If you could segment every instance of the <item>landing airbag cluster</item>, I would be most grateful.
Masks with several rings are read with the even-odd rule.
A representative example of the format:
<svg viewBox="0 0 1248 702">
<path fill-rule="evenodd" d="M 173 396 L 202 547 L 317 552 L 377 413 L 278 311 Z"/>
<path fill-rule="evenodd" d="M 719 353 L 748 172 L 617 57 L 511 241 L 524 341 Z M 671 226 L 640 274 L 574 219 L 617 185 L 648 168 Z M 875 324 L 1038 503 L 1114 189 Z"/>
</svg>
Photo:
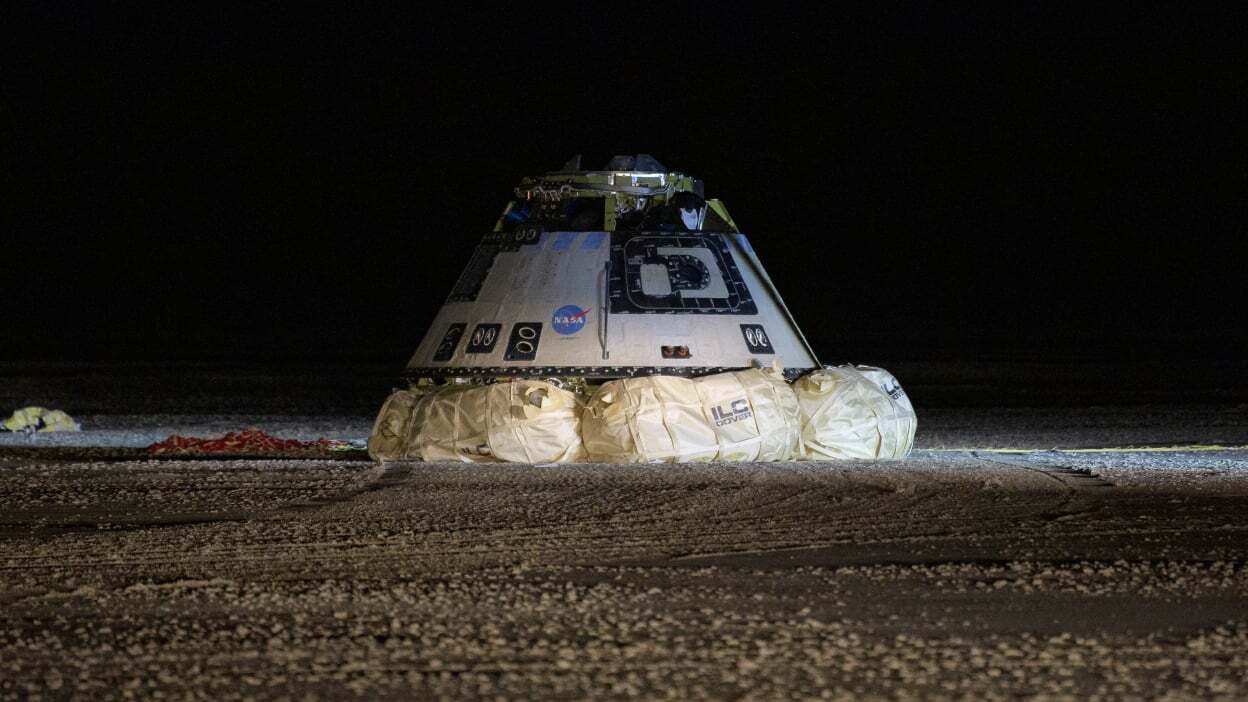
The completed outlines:
<svg viewBox="0 0 1248 702">
<path fill-rule="evenodd" d="M 554 463 L 653 463 L 904 458 L 911 450 L 917 423 L 913 407 L 895 377 L 880 368 L 846 365 L 815 370 L 789 385 L 779 368 L 752 369 L 720 373 L 692 379 L 660 374 L 604 382 L 587 401 L 580 395 L 543 380 L 519 379 L 486 385 L 454 385 L 419 394 L 404 390 L 394 392 L 383 405 L 369 439 L 369 453 L 377 461 L 431 461 Z"/>
</svg>

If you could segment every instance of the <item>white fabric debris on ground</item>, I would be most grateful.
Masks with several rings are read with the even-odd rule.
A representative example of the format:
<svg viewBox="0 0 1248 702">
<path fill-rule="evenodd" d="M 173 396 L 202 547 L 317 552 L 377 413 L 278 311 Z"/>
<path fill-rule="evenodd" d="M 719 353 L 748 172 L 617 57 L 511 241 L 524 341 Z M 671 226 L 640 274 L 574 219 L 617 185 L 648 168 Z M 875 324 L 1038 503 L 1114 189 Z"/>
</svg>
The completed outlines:
<svg viewBox="0 0 1248 702">
<path fill-rule="evenodd" d="M 81 426 L 62 410 L 51 410 L 36 406 L 31 406 L 18 409 L 9 418 L 3 422 L 3 428 L 11 432 L 76 432 L 81 430 Z"/>
</svg>

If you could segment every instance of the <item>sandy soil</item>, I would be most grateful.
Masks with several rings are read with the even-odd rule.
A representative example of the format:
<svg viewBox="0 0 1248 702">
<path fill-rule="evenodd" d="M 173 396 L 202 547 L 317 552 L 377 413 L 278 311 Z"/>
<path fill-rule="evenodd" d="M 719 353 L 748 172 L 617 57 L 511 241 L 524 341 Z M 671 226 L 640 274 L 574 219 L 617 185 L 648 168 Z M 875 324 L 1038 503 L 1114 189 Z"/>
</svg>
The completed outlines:
<svg viewBox="0 0 1248 702">
<path fill-rule="evenodd" d="M 572 467 L 392 465 L 382 470 L 363 462 L 293 461 L 30 463 L 0 465 L 0 698 L 46 697 L 337 698 L 343 696 L 585 697 L 788 697 L 796 695 L 1007 698 L 1022 695 L 1123 698 L 1168 694 L 1236 699 L 1248 695 L 1248 452 L 1174 454 L 984 455 L 930 453 L 902 463 Z"/>
<path fill-rule="evenodd" d="M 76 402 L 105 440 L 132 434 L 128 444 L 0 445 L 0 699 L 400 699 L 441 696 L 528 699 L 611 697 L 671 698 L 1104 699 L 1248 698 L 1248 451 L 996 453 L 991 445 L 1106 445 L 1122 438 L 1145 444 L 1234 442 L 1248 424 L 1241 404 L 1121 404 L 1072 410 L 1054 406 L 920 407 L 920 450 L 908 461 L 675 466 L 374 465 L 360 460 L 147 460 L 124 451 L 155 431 L 269 422 L 292 431 L 357 433 L 371 419 L 348 402 L 316 413 L 314 390 L 274 408 L 275 399 L 210 394 L 182 413 L 158 392 L 145 390 L 118 404 L 19 378 L 7 392 Z"/>
</svg>

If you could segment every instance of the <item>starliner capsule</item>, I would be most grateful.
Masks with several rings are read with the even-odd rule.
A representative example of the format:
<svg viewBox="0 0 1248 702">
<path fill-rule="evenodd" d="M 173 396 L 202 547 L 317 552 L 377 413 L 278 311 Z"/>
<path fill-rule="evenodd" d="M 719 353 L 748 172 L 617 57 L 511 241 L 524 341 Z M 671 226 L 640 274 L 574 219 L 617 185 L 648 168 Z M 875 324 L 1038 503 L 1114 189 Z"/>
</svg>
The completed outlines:
<svg viewBox="0 0 1248 702">
<path fill-rule="evenodd" d="M 393 392 L 382 407 L 369 439 L 369 454 L 379 461 L 516 462 L 538 464 L 590 461 L 605 463 L 723 461 L 903 457 L 913 445 L 914 410 L 891 374 L 868 366 L 821 367 L 748 241 L 719 200 L 705 198 L 702 181 L 667 169 L 648 155 L 616 156 L 601 170 L 582 170 L 579 155 L 559 170 L 521 180 L 492 231 L 482 239 L 405 370 L 407 387 Z"/>
<path fill-rule="evenodd" d="M 728 370 L 773 365 L 777 360 L 790 380 L 820 365 L 753 249 L 719 200 L 705 198 L 702 180 L 666 169 L 649 155 L 616 156 L 601 170 L 582 170 L 579 155 L 559 170 L 521 180 L 492 231 L 484 236 L 404 371 L 411 384 L 485 381 L 510 377 L 557 379 L 577 385 L 652 374 L 696 377 Z"/>
</svg>

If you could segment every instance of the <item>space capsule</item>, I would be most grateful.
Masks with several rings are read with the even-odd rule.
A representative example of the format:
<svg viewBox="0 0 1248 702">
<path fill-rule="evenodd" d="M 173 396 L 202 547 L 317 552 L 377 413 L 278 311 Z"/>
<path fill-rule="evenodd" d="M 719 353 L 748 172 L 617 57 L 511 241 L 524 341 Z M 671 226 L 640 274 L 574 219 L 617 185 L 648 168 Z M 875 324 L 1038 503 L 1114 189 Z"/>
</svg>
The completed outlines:
<svg viewBox="0 0 1248 702">
<path fill-rule="evenodd" d="M 482 238 L 405 370 L 405 378 L 412 384 L 495 380 L 510 377 L 553 379 L 582 383 L 648 375 L 700 376 L 729 370 L 780 365 L 790 380 L 820 365 L 752 247 L 719 200 L 705 198 L 703 182 L 683 173 L 669 171 L 650 155 L 617 156 L 600 170 L 583 170 L 578 155 L 558 170 L 521 180 L 492 230 Z"/>
</svg>

